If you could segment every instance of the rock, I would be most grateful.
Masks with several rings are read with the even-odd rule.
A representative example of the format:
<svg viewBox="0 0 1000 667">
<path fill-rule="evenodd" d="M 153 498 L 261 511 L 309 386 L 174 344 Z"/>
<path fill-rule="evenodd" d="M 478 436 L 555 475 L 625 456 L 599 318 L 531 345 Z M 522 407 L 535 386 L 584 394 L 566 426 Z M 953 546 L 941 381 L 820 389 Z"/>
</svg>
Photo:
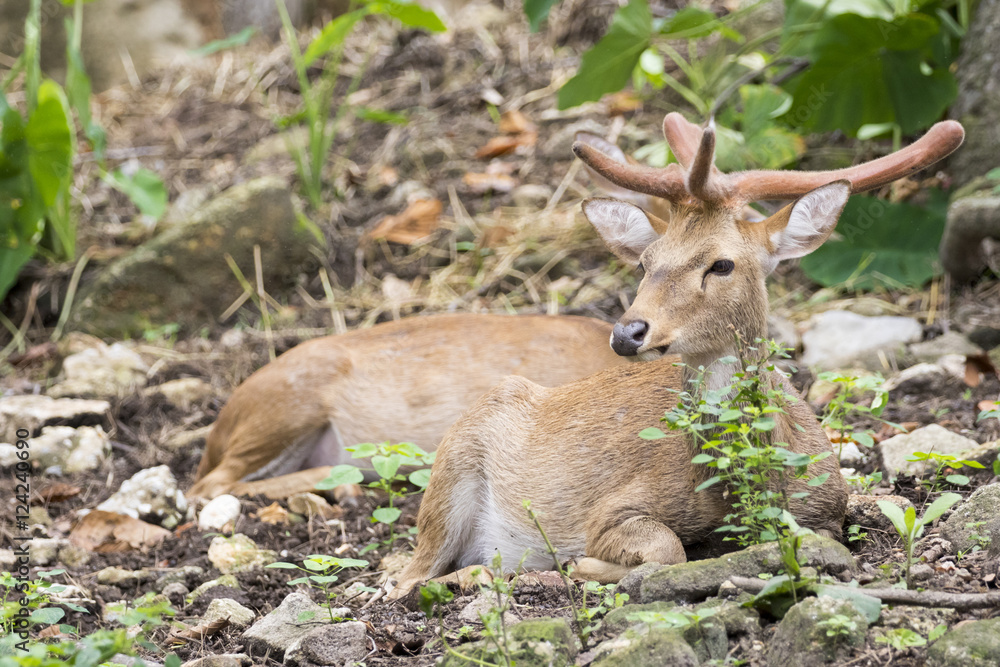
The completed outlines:
<svg viewBox="0 0 1000 667">
<path fill-rule="evenodd" d="M 201 404 L 214 396 L 214 390 L 210 384 L 198 378 L 180 378 L 147 388 L 142 393 L 148 397 L 160 394 L 171 404 L 186 412 L 191 410 L 192 406 Z"/>
<path fill-rule="evenodd" d="M 18 438 L 17 432 L 22 429 L 29 431 L 29 436 L 40 432 L 42 426 L 55 425 L 74 425 L 87 424 L 92 425 L 102 423 L 110 409 L 110 403 L 103 400 L 61 399 L 57 400 L 47 396 L 31 395 L 0 397 L 0 442 L 15 443 Z"/>
<path fill-rule="evenodd" d="M 99 584 L 119 586 L 125 584 L 133 586 L 145 581 L 152 580 L 155 576 L 146 569 L 136 570 L 129 570 L 114 566 L 110 566 L 101 570 L 96 573 L 96 579 Z"/>
<path fill-rule="evenodd" d="M 653 572 L 644 578 L 640 587 L 641 594 L 638 600 L 644 603 L 661 600 L 674 601 L 698 601 L 715 594 L 722 583 L 732 576 L 754 577 L 763 572 L 775 573 L 783 567 L 779 548 L 776 542 L 750 546 L 744 550 L 724 555 L 719 558 L 696 561 L 667 566 Z M 800 559 L 804 565 L 812 566 L 834 574 L 855 569 L 855 562 L 849 550 L 836 541 L 814 535 L 806 535 L 799 550 Z"/>
<path fill-rule="evenodd" d="M 216 598 L 211 601 L 202 619 L 202 623 L 210 623 L 223 620 L 228 620 L 232 626 L 242 629 L 249 626 L 256 617 L 255 612 L 243 606 L 231 598 Z"/>
<path fill-rule="evenodd" d="M 524 184 L 517 187 L 510 193 L 516 207 L 521 208 L 539 210 L 544 208 L 553 194 L 552 188 L 546 185 L 530 184 Z"/>
<path fill-rule="evenodd" d="M 204 574 L 204 569 L 198 566 L 184 566 L 176 569 L 169 570 L 156 579 L 154 586 L 154 590 L 163 591 L 166 586 L 172 583 L 181 583 L 186 585 L 189 580 L 200 580 Z"/>
<path fill-rule="evenodd" d="M 911 318 L 890 316 L 868 317 L 845 311 L 833 310 L 814 315 L 809 321 L 809 327 L 802 336 L 804 351 L 801 359 L 802 363 L 812 368 L 824 370 L 847 367 L 854 363 L 875 370 L 882 368 L 878 353 L 891 357 L 902 358 L 905 354 L 905 344 L 920 341 L 922 334 L 922 327 L 918 321 Z"/>
<path fill-rule="evenodd" d="M 45 507 L 36 505 L 30 507 L 27 521 L 29 525 L 35 526 L 35 525 L 47 528 L 52 525 L 52 520 Z"/>
<path fill-rule="evenodd" d="M 481 614 L 484 615 L 497 606 L 497 601 L 495 596 L 483 592 L 479 592 L 470 603 L 465 606 L 459 614 L 459 620 L 465 623 L 481 623 Z M 517 623 L 519 618 L 509 611 L 504 612 L 504 622 L 509 626 Z"/>
<path fill-rule="evenodd" d="M 917 582 L 930 580 L 935 575 L 935 571 L 933 567 L 926 563 L 916 563 L 911 566 L 910 572 L 910 576 L 912 580 Z"/>
<path fill-rule="evenodd" d="M 901 434 L 883 441 L 878 446 L 882 464 L 882 470 L 887 478 L 894 478 L 901 474 L 923 476 L 930 473 L 934 468 L 923 462 L 906 460 L 915 452 L 933 453 L 958 456 L 979 446 L 975 441 L 952 432 L 937 424 L 932 424 L 905 434 Z"/>
<path fill-rule="evenodd" d="M 222 531 L 227 525 L 231 531 L 241 513 L 241 503 L 239 499 L 229 494 L 223 494 L 208 502 L 198 515 L 198 526 L 200 530 L 209 531 Z"/>
<path fill-rule="evenodd" d="M 791 607 L 781 621 L 767 649 L 767 662 L 772 665 L 793 665 L 804 667 L 834 663 L 850 649 L 864 645 L 868 624 L 867 620 L 850 601 L 823 596 L 808 598 Z"/>
<path fill-rule="evenodd" d="M 252 658 L 245 654 L 219 654 L 196 659 L 183 663 L 180 667 L 242 667 L 253 664 Z"/>
<path fill-rule="evenodd" d="M 982 545 L 973 535 L 979 535 L 982 539 L 990 535 L 986 525 L 1000 514 L 1000 482 L 978 488 L 965 502 L 957 506 L 949 518 L 941 525 L 940 533 L 943 538 L 951 542 L 956 553 L 969 551 L 973 546 Z"/>
<path fill-rule="evenodd" d="M 172 473 L 166 464 L 140 471 L 124 482 L 116 493 L 99 505 L 96 509 L 122 514 L 171 529 L 186 520 L 191 510 Z"/>
<path fill-rule="evenodd" d="M 618 637 L 601 643 L 594 650 L 596 659 L 590 664 L 594 667 L 662 667 L 668 665 L 672 667 L 696 667 L 700 662 L 695 652 L 678 630 L 659 627 L 641 626 L 628 630 Z"/>
<path fill-rule="evenodd" d="M 707 608 L 715 609 L 713 618 L 723 625 L 727 634 L 731 637 L 738 637 L 742 635 L 756 636 L 761 630 L 760 614 L 754 609 L 744 607 L 743 602 L 750 599 L 751 595 L 743 593 L 736 596 L 740 599 L 726 600 L 712 598 L 697 607 L 698 611 Z"/>
<path fill-rule="evenodd" d="M 889 501 L 904 510 L 913 505 L 908 499 L 901 496 L 893 495 L 876 496 L 872 495 L 857 495 L 853 494 L 848 496 L 848 502 L 845 520 L 845 525 L 859 525 L 864 529 L 874 529 L 888 532 L 890 534 L 895 534 L 895 529 L 890 520 L 885 516 L 877 505 L 877 501 Z"/>
<path fill-rule="evenodd" d="M 83 426 L 76 428 L 68 426 L 49 426 L 43 427 L 39 437 L 28 439 L 32 463 L 44 470 L 55 469 L 64 473 L 73 473 L 99 469 L 111 451 L 110 441 L 100 426 L 95 427 Z M 6 467 L 15 465 L 18 460 L 16 445 L 2 444 L 0 448 L 0 466 Z"/>
<path fill-rule="evenodd" d="M 213 424 L 188 431 L 182 431 L 171 436 L 162 442 L 163 446 L 173 451 L 178 451 L 193 446 L 204 446 L 205 441 L 213 426 Z"/>
<path fill-rule="evenodd" d="M 266 616 L 259 620 L 242 635 L 246 647 L 262 654 L 271 652 L 273 658 L 280 660 L 286 650 L 298 639 L 302 638 L 314 629 L 316 625 L 303 623 L 307 620 L 318 620 L 326 617 L 327 611 L 315 603 L 306 595 L 300 592 L 293 592 L 287 596 L 278 607 Z"/>
<path fill-rule="evenodd" d="M 670 601 L 657 601 L 648 603 L 630 604 L 611 610 L 606 614 L 603 620 L 602 627 L 606 630 L 613 633 L 620 633 L 638 622 L 630 619 L 633 615 L 645 612 L 661 613 L 677 609 L 677 604 Z"/>
<path fill-rule="evenodd" d="M 949 206 L 946 223 L 940 246 L 940 256 L 943 267 L 959 284 L 973 281 L 985 270 L 990 267 L 991 260 L 984 248 L 984 240 L 1000 238 L 1000 199 L 992 190 L 992 184 L 984 183 L 990 190 L 977 192 L 959 191 Z M 974 190 L 976 186 L 975 182 L 968 185 Z"/>
<path fill-rule="evenodd" d="M 185 584 L 178 582 L 172 582 L 163 587 L 160 592 L 175 606 L 181 606 L 190 592 Z"/>
<path fill-rule="evenodd" d="M 329 665 L 338 667 L 352 665 L 366 656 L 371 651 L 365 624 L 358 621 L 348 621 L 323 626 L 313 629 L 305 635 L 293 641 L 285 652 L 285 663 L 307 667 L 313 665 Z"/>
<path fill-rule="evenodd" d="M 941 357 L 945 355 L 959 355 L 963 356 L 980 355 L 984 353 L 983 349 L 958 332 L 951 330 L 935 338 L 909 345 L 910 354 L 919 362 L 934 363 Z"/>
<path fill-rule="evenodd" d="M 921 607 L 898 605 L 891 606 L 885 605 L 881 612 L 879 624 L 887 629 L 904 628 L 911 630 L 925 637 L 937 626 L 941 624 L 951 625 L 960 615 L 954 609 Z"/>
<path fill-rule="evenodd" d="M 152 326 L 178 322 L 184 331 L 193 329 L 214 318 L 242 294 L 242 288 L 222 258 L 227 252 L 246 275 L 254 275 L 253 246 L 260 246 L 264 288 L 272 295 L 279 294 L 281 287 L 314 262 L 309 251 L 311 241 L 298 222 L 286 183 L 281 178 L 267 177 L 235 186 L 211 200 L 186 223 L 177 224 L 109 265 L 97 278 L 73 314 L 74 327 L 113 337 L 139 336 Z"/>
<path fill-rule="evenodd" d="M 31 566 L 39 567 L 53 565 L 58 562 L 58 554 L 60 550 L 69 545 L 68 540 L 61 538 L 34 538 L 26 543 L 28 546 Z"/>
<path fill-rule="evenodd" d="M 834 443 L 834 447 L 838 452 L 841 465 L 857 465 L 863 462 L 866 457 L 866 453 L 861 451 L 855 442 L 847 442 L 845 443 Z"/>
<path fill-rule="evenodd" d="M 772 313 L 768 315 L 768 338 L 773 340 L 794 351 L 798 349 L 801 343 L 801 338 L 795 325 L 788 320 Z"/>
<path fill-rule="evenodd" d="M 93 555 L 91 551 L 69 544 L 59 550 L 58 559 L 60 563 L 68 568 L 74 569 L 84 567 L 89 562 Z"/>
<path fill-rule="evenodd" d="M 207 554 L 210 562 L 223 574 L 231 574 L 257 568 L 275 562 L 277 555 L 274 551 L 261 549 L 248 537 L 242 534 L 236 534 L 230 537 L 217 536 L 211 541 Z"/>
<path fill-rule="evenodd" d="M 644 563 L 630 571 L 619 581 L 615 589 L 615 593 L 623 593 L 629 595 L 630 602 L 637 603 L 641 598 L 641 585 L 643 580 L 651 574 L 665 567 L 657 563 Z"/>
<path fill-rule="evenodd" d="M 884 387 L 887 391 L 897 391 L 907 395 L 916 394 L 943 394 L 952 393 L 960 389 L 964 386 L 963 380 L 938 364 L 926 363 L 920 363 L 902 370 L 885 382 Z M 961 362 L 964 368 L 964 356 Z"/>
<path fill-rule="evenodd" d="M 14 569 L 17 563 L 17 557 L 12 549 L 0 549 L 0 570 L 10 572 Z"/>
<path fill-rule="evenodd" d="M 508 629 L 510 658 L 517 663 L 518 667 L 568 667 L 574 664 L 574 660 L 579 648 L 569 620 L 564 618 L 538 618 L 523 621 Z M 455 648 L 459 653 L 492 664 L 499 658 L 494 645 L 483 640 Z M 449 654 L 439 663 L 439 667 L 466 667 L 470 662 Z"/>
<path fill-rule="evenodd" d="M 339 506 L 333 506 L 323 497 L 313 493 L 301 493 L 288 498 L 288 510 L 307 517 L 316 517 L 320 519 L 333 519 L 340 518 L 343 514 L 343 509 Z"/>
<path fill-rule="evenodd" d="M 133 350 L 121 343 L 85 349 L 64 359 L 62 368 L 63 380 L 49 389 L 47 394 L 55 398 L 68 397 L 91 398 L 113 398 L 125 395 L 146 385 L 148 367 L 140 356 Z"/>
<path fill-rule="evenodd" d="M 235 576 L 227 574 L 219 577 L 219 578 L 207 581 L 196 587 L 190 594 L 186 600 L 187 605 L 191 603 L 211 588 L 220 587 L 224 587 L 239 590 L 240 586 L 238 581 Z"/>
<path fill-rule="evenodd" d="M 1000 663 L 1000 617 L 987 620 L 974 621 L 967 623 L 948 631 L 929 648 L 927 655 L 927 667 L 994 667 Z"/>
</svg>

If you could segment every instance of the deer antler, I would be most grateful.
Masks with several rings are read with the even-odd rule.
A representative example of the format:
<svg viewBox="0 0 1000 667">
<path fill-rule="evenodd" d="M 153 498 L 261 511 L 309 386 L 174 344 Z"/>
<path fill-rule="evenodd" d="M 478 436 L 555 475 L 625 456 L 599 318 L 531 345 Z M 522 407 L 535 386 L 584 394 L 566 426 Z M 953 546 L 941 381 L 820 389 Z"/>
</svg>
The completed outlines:
<svg viewBox="0 0 1000 667">
<path fill-rule="evenodd" d="M 702 137 L 702 128 L 686 120 L 680 113 L 672 112 L 665 116 L 663 123 L 663 133 L 671 150 L 683 168 L 690 169 Z"/>
<path fill-rule="evenodd" d="M 623 163 L 615 160 L 589 144 L 578 142 L 573 144 L 573 151 L 579 158 L 596 172 L 618 186 L 673 201 L 679 201 L 689 196 L 684 183 L 684 170 L 677 164 L 670 164 L 665 168 L 657 168 L 634 164 Z"/>
</svg>

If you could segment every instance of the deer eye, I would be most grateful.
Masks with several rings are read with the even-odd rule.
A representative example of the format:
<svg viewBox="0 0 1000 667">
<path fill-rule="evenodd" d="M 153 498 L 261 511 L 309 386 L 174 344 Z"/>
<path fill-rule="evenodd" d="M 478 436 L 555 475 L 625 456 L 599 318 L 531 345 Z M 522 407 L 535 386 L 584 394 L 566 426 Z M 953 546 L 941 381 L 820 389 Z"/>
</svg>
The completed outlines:
<svg viewBox="0 0 1000 667">
<path fill-rule="evenodd" d="M 710 268 L 708 272 L 722 276 L 729 275 L 733 270 L 735 265 L 732 260 L 725 259 L 716 261 Z"/>
</svg>

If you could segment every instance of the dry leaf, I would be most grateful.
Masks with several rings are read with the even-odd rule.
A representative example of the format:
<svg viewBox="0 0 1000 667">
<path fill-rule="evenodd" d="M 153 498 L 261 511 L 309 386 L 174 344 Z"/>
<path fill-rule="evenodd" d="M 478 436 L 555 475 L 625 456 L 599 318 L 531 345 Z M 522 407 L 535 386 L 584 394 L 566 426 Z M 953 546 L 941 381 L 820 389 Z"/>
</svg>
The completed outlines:
<svg viewBox="0 0 1000 667">
<path fill-rule="evenodd" d="M 413 202 L 400 214 L 383 218 L 373 230 L 366 234 L 367 239 L 383 239 L 387 241 L 409 245 L 425 238 L 440 227 L 440 218 L 443 208 L 441 201 L 437 199 L 418 199 Z"/>
<path fill-rule="evenodd" d="M 74 527 L 69 536 L 69 540 L 73 545 L 86 550 L 101 553 L 120 552 L 156 546 L 172 533 L 168 530 L 128 516 L 100 510 L 94 510 L 89 513 Z"/>
<path fill-rule="evenodd" d="M 516 186 L 517 182 L 514 177 L 503 174 L 466 173 L 463 177 L 463 183 L 470 188 L 471 191 L 478 194 L 484 194 L 491 191 L 505 193 L 510 191 Z"/>
<path fill-rule="evenodd" d="M 223 618 L 207 623 L 203 623 L 177 631 L 172 631 L 169 636 L 169 641 L 173 644 L 182 644 L 190 642 L 200 642 L 211 637 L 220 632 L 230 625 L 230 620 Z"/>
<path fill-rule="evenodd" d="M 483 247 L 491 248 L 495 248 L 501 244 L 507 239 L 515 233 L 512 229 L 504 225 L 499 224 L 488 227 L 484 230 L 482 236 L 482 243 Z"/>
<path fill-rule="evenodd" d="M 617 116 L 637 110 L 642 107 L 642 101 L 634 93 L 624 91 L 608 96 L 607 101 L 608 108 L 607 112 L 609 116 Z"/>
<path fill-rule="evenodd" d="M 58 624 L 50 625 L 41 630 L 38 634 L 38 638 L 49 639 L 57 638 L 62 639 L 68 639 L 69 635 L 63 634 Z"/>
<path fill-rule="evenodd" d="M 77 486 L 61 482 L 56 482 L 45 486 L 37 492 L 37 496 L 45 503 L 55 503 L 64 501 L 77 495 L 81 492 L 81 488 Z"/>
<path fill-rule="evenodd" d="M 1000 403 L 992 400 L 987 399 L 979 402 L 977 406 L 979 411 L 991 411 L 995 410 L 1000 409 Z"/>
<path fill-rule="evenodd" d="M 510 135 L 494 137 L 489 140 L 486 145 L 480 148 L 475 154 L 475 158 L 480 159 L 488 159 L 512 153 L 519 147 L 530 147 L 535 145 L 537 141 L 537 133 L 531 132 L 526 132 L 515 135 Z"/>
<path fill-rule="evenodd" d="M 536 125 L 529 120 L 525 114 L 518 110 L 510 110 L 502 114 L 499 125 L 499 130 L 505 134 L 517 134 L 537 131 Z"/>
<path fill-rule="evenodd" d="M 28 348 L 24 353 L 18 354 L 13 354 L 6 359 L 11 365 L 18 366 L 42 360 L 53 359 L 58 353 L 58 349 L 55 343 L 47 342 Z"/>
<path fill-rule="evenodd" d="M 978 386 L 981 382 L 984 374 L 990 373 L 997 376 L 997 370 L 987 354 L 966 355 L 966 365 L 964 377 L 964 381 L 967 386 L 974 387 Z"/>
<path fill-rule="evenodd" d="M 275 501 L 272 504 L 263 508 L 256 512 L 254 516 L 264 523 L 279 525 L 286 525 L 289 523 L 288 512 Z"/>
</svg>

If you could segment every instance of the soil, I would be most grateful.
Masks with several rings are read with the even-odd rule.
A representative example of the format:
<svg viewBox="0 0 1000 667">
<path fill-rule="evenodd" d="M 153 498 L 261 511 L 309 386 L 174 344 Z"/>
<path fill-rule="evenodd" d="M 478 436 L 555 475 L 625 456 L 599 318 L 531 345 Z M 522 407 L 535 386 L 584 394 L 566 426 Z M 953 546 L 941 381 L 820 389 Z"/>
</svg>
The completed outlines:
<svg viewBox="0 0 1000 667">
<path fill-rule="evenodd" d="M 329 242 L 325 262 L 347 307 L 343 310 L 348 327 L 394 317 L 391 309 L 371 309 L 381 298 L 379 276 L 390 274 L 411 282 L 425 280 L 440 267 L 430 250 L 450 247 L 459 226 L 439 230 L 430 244 L 415 248 L 399 244 L 359 247 L 363 232 L 402 209 L 395 185 L 416 179 L 444 203 L 446 217 L 506 222 L 514 199 L 509 192 L 477 193 L 462 181 L 467 172 L 483 172 L 489 163 L 472 155 L 498 132 L 484 100 L 492 91 L 539 123 L 539 143 L 525 152 L 494 159 L 525 183 L 558 188 L 573 165 L 568 152 L 547 149 L 546 138 L 583 119 L 607 127 L 618 122 L 606 102 L 565 114 L 554 113 L 555 81 L 577 61 L 556 43 L 582 50 L 601 32 L 615 3 L 585 3 L 588 11 L 563 10 L 550 34 L 529 35 L 515 3 L 506 9 L 509 19 L 488 35 L 481 30 L 461 29 L 446 42 L 416 31 L 397 31 L 381 23 L 347 50 L 345 73 L 350 76 L 372 44 L 378 45 L 355 94 L 369 106 L 412 114 L 404 132 L 385 124 L 350 121 L 335 142 L 334 153 L 341 156 L 323 210 L 310 212 Z M 101 94 L 96 109 L 107 131 L 112 162 L 136 161 L 160 173 L 173 201 L 199 188 L 212 194 L 265 173 L 294 178 L 294 165 L 284 154 L 249 160 L 251 150 L 280 133 L 274 120 L 292 114 L 301 100 L 286 46 L 254 43 L 203 61 L 166 68 L 137 88 L 123 87 Z M 331 328 L 319 274 L 304 277 L 300 290 L 284 295 L 291 317 L 269 340 L 260 330 L 257 312 L 246 306 L 236 316 L 245 338 L 236 349 L 219 340 L 235 323 L 207 323 L 204 332 L 183 332 L 177 340 L 153 335 L 137 349 L 159 362 L 149 385 L 185 377 L 202 378 L 217 390 L 212 398 L 183 412 L 159 396 L 127 395 L 114 400 L 108 422 L 115 454 L 101 470 L 55 478 L 36 471 L 34 504 L 45 508 L 52 524 L 37 531 L 43 536 L 64 536 L 83 510 L 95 507 L 138 470 L 166 463 L 185 489 L 193 482 L 203 443 L 172 451 L 162 445 L 167 435 L 211 424 L 232 388 L 269 359 L 269 344 L 278 353 Z M 340 521 L 272 525 L 256 515 L 272 501 L 248 498 L 236 529 L 291 563 L 316 553 L 365 558 L 371 568 L 344 574 L 345 584 L 355 580 L 375 586 L 383 557 L 410 548 L 406 538 L 359 555 L 363 548 L 387 539 L 386 526 L 372 523 L 371 514 L 383 499 L 369 495 L 343 507 Z M 12 322 L 27 321 L 25 352 L 11 355 L 0 376 L 0 392 L 42 393 L 59 372 L 59 354 L 46 346 L 74 267 L 31 263 L 2 306 Z M 188 565 L 204 569 L 186 578 L 189 589 L 219 575 L 205 555 L 213 536 L 185 524 L 154 550 L 93 554 L 87 564 L 67 569 L 61 580 L 78 584 L 91 594 L 90 614 L 69 612 L 66 621 L 83 633 L 108 625 L 100 620 L 105 603 L 135 598 L 154 588 L 154 580 L 124 588 L 98 585 L 93 574 L 109 565 L 164 573 Z M 150 236 L 131 203 L 95 178 L 94 165 L 85 160 L 75 179 L 81 198 L 79 246 L 94 251 L 84 283 L 108 262 Z M 436 622 L 393 603 L 368 606 L 341 598 L 367 626 L 376 647 L 365 664 L 429 666 L 441 655 Z M 893 395 L 883 418 L 913 427 L 937 423 L 983 443 L 1000 437 L 999 420 L 976 421 L 981 401 L 998 399 L 1000 381 L 988 373 L 983 382 L 960 395 Z M 1000 312 L 997 281 L 987 280 L 972 288 L 952 289 L 939 280 L 925 290 L 885 291 L 871 296 L 900 313 L 937 321 L 926 328 L 928 338 L 949 327 L 983 323 L 962 313 Z M 285 570 L 261 569 L 238 575 L 240 589 L 214 589 L 188 606 L 178 605 L 174 623 L 192 624 L 215 596 L 231 597 L 262 616 L 278 606 L 292 589 L 286 583 L 297 575 Z M 584 224 L 572 229 L 572 242 L 537 231 L 535 252 L 564 249 L 572 266 L 536 276 L 546 284 L 570 274 L 591 282 L 609 271 L 606 253 Z M 977 593 L 997 586 L 998 562 L 980 552 L 938 559 L 927 589 Z M 544 312 L 549 304 L 529 286 L 530 271 L 479 287 L 463 303 L 468 310 L 499 308 L 510 302 L 524 312 Z M 869 581 L 887 569 L 897 573 L 903 556 L 896 535 L 869 529 L 868 539 L 848 544 Z M 564 587 L 521 583 L 514 589 L 513 612 L 521 618 L 571 615 Z M 778 269 L 771 288 L 780 311 L 793 320 L 818 289 L 793 264 Z M 635 279 L 618 273 L 620 286 L 561 310 L 615 320 L 634 294 Z M 628 128 L 653 128 L 623 133 L 625 149 L 655 138 L 664 112 L 674 109 L 662 100 L 649 99 L 623 119 Z M 922 665 L 926 648 L 898 650 L 872 642 L 851 654 L 852 665 Z M 182 660 L 243 650 L 240 632 L 227 630 L 201 641 L 169 646 Z M 478 638 L 478 629 L 462 633 L 458 614 L 472 598 L 458 594 L 444 610 L 444 625 L 453 644 Z M 917 480 L 903 477 L 878 492 L 901 494 L 921 506 L 930 496 Z M 747 640 L 731 646 L 731 658 L 762 666 L 760 644 Z M 37 493 L 56 482 L 78 486 L 81 492 L 65 500 L 44 502 Z M 420 497 L 405 498 L 397 531 L 414 527 Z M 444 309 L 450 304 L 429 298 L 401 309 L 402 315 Z M 964 472 L 972 479 L 963 496 L 996 479 L 991 470 Z M 587 190 L 582 177 L 572 183 L 563 203 L 569 209 Z M 992 610 L 956 613 L 950 623 L 998 614 Z M 398 174 L 394 184 L 371 185 L 386 167 Z M 152 642 L 166 648 L 170 626 L 156 629 Z M 6 476 L 0 483 L 3 497 L 13 498 L 13 482 Z M 273 657 L 255 656 L 255 665 L 280 665 Z M 881 439 L 894 432 L 871 423 Z M 776 624 L 770 623 L 760 641 L 767 642 Z"/>
</svg>

